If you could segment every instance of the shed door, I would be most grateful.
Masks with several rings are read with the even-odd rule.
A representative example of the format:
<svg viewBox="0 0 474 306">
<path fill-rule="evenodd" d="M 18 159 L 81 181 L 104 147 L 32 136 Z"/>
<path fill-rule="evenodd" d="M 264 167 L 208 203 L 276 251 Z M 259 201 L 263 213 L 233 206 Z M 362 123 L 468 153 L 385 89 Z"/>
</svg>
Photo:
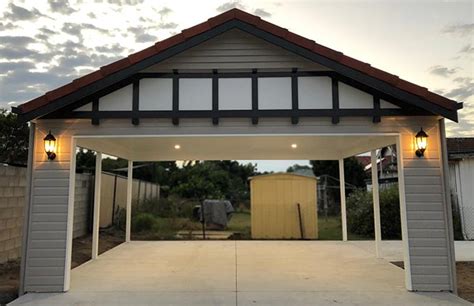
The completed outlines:
<svg viewBox="0 0 474 306">
<path fill-rule="evenodd" d="M 251 200 L 252 238 L 257 239 L 300 239 L 301 237 L 297 205 L 299 203 L 301 208 L 304 236 L 308 239 L 317 239 L 316 183 L 313 179 L 295 178 L 268 178 L 256 179 L 251 182 Z"/>
</svg>

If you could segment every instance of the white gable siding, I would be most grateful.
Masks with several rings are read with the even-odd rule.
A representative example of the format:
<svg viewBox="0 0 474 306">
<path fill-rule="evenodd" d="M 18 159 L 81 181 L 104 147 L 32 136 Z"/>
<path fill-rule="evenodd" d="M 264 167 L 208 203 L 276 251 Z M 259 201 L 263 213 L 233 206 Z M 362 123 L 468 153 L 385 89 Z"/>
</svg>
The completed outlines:
<svg viewBox="0 0 474 306">
<path fill-rule="evenodd" d="M 149 72 L 158 71 L 168 71 L 172 69 L 186 70 L 213 69 L 275 69 L 275 68 L 288 70 L 295 68 L 313 70 L 329 70 L 327 68 L 303 58 L 245 32 L 238 30 L 233 30 L 222 34 L 199 45 L 183 52 L 171 58 L 144 70 Z"/>
<path fill-rule="evenodd" d="M 258 108 L 262 110 L 269 109 L 292 109 L 291 88 L 291 78 L 259 78 L 258 83 Z"/>
<path fill-rule="evenodd" d="M 339 105 L 341 109 L 373 109 L 373 96 L 346 84 L 340 82 L 338 83 L 339 89 Z"/>
<path fill-rule="evenodd" d="M 212 110 L 212 79 L 179 79 L 179 110 Z"/>
<path fill-rule="evenodd" d="M 144 111 L 153 110 L 159 111 L 162 110 L 172 110 L 172 79 L 141 79 L 139 85 L 139 110 L 146 110 Z"/>
<path fill-rule="evenodd" d="M 105 96 L 99 99 L 99 111 L 128 111 L 132 110 L 132 85 L 128 85 Z"/>
<path fill-rule="evenodd" d="M 92 111 L 92 102 L 88 103 L 74 110 L 75 111 Z"/>
<path fill-rule="evenodd" d="M 401 108 L 393 104 L 382 99 L 380 101 L 380 108 L 383 109 L 398 109 Z"/>
<path fill-rule="evenodd" d="M 218 94 L 219 108 L 221 110 L 248 110 L 252 109 L 251 78 L 227 78 L 225 79 L 220 79 L 219 82 Z"/>
<path fill-rule="evenodd" d="M 332 109 L 332 80 L 328 77 L 298 77 L 298 97 L 299 109 Z"/>
</svg>

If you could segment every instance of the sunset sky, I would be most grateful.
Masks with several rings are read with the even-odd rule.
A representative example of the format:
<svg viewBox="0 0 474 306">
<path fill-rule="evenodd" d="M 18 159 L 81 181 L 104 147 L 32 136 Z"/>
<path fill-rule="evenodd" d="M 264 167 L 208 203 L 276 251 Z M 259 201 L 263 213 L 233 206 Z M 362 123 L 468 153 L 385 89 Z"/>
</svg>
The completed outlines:
<svg viewBox="0 0 474 306">
<path fill-rule="evenodd" d="M 207 0 L 195 1 L 115 0 L 27 1 L 0 1 L 0 107 L 6 108 L 23 103 L 71 80 L 196 24 L 233 7 L 237 7 L 320 43 L 425 87 L 447 97 L 464 103 L 464 109 L 460 111 L 460 124 L 448 122 L 448 136 L 474 136 L 474 1 L 398 0 L 366 0 L 286 1 L 282 0 L 266 1 L 229 1 Z"/>
</svg>

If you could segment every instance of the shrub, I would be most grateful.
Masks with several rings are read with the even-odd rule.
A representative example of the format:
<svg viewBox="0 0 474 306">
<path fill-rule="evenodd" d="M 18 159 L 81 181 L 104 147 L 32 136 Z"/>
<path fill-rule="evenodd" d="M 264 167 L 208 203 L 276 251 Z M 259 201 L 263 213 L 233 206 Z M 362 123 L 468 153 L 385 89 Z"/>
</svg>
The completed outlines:
<svg viewBox="0 0 474 306">
<path fill-rule="evenodd" d="M 174 196 L 169 196 L 171 197 L 158 199 L 156 198 L 152 199 L 148 199 L 141 202 L 139 206 L 133 207 L 138 212 L 144 212 L 152 214 L 156 217 L 171 218 L 181 217 L 192 218 L 192 210 L 195 205 L 199 204 L 199 202 L 188 199 L 185 199 Z"/>
<path fill-rule="evenodd" d="M 374 225 L 372 193 L 362 189 L 361 189 L 355 191 L 348 197 L 347 202 L 348 228 L 351 233 L 366 237 L 374 237 Z M 380 201 L 381 229 L 383 239 L 401 239 L 401 230 L 399 205 L 398 186 L 396 185 L 380 190 Z"/>
<path fill-rule="evenodd" d="M 132 231 L 137 232 L 150 231 L 154 226 L 156 222 L 155 218 L 152 214 L 148 213 L 139 213 L 133 218 L 132 219 Z"/>
</svg>

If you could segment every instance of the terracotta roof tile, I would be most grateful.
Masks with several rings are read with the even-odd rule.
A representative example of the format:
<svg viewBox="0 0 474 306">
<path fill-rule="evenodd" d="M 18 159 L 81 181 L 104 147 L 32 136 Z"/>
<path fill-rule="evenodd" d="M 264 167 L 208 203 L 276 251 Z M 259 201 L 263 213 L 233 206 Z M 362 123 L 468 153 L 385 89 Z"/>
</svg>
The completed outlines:
<svg viewBox="0 0 474 306">
<path fill-rule="evenodd" d="M 47 95 L 43 95 L 28 102 L 20 105 L 19 106 L 18 108 L 24 113 L 29 112 L 47 104 L 49 101 L 46 96 Z"/>
<path fill-rule="evenodd" d="M 100 69 L 102 72 L 103 76 L 106 76 L 114 73 L 122 69 L 129 67 L 131 64 L 131 63 L 128 58 L 124 58 L 117 61 L 102 67 Z"/>
<path fill-rule="evenodd" d="M 312 51 L 316 53 L 324 56 L 330 59 L 337 61 L 339 61 L 344 55 L 343 53 L 324 46 L 317 43 L 315 43 L 312 48 Z"/>
<path fill-rule="evenodd" d="M 371 70 L 371 66 L 368 64 L 348 56 L 342 56 L 339 61 L 340 63 L 350 67 L 358 70 L 365 73 L 369 73 Z"/>
<path fill-rule="evenodd" d="M 158 53 L 158 50 L 155 45 L 152 45 L 152 46 L 132 54 L 128 56 L 128 58 L 131 64 L 134 64 L 143 60 Z"/>
<path fill-rule="evenodd" d="M 284 39 L 289 32 L 287 29 L 280 27 L 274 24 L 268 22 L 262 19 L 258 24 L 258 28 L 259 28 L 276 36 L 278 36 Z"/>
<path fill-rule="evenodd" d="M 423 97 L 426 93 L 428 91 L 427 88 L 422 87 L 415 84 L 402 79 L 400 79 L 396 86 L 401 89 L 416 95 Z"/>
<path fill-rule="evenodd" d="M 260 23 L 261 19 L 260 17 L 247 13 L 247 12 L 236 9 L 234 9 L 235 18 L 245 22 L 253 25 L 257 25 Z"/>
<path fill-rule="evenodd" d="M 400 79 L 398 76 L 388 73 L 375 67 L 371 66 L 370 72 L 369 74 L 374 77 L 379 79 L 387 83 L 394 85 L 398 84 L 398 83 Z"/>
<path fill-rule="evenodd" d="M 290 32 L 286 29 L 261 19 L 261 18 L 237 9 L 233 9 L 209 19 L 205 22 L 184 30 L 180 33 L 165 40 L 156 43 L 155 45 L 130 55 L 126 58 L 120 60 L 103 67 L 99 70 L 77 79 L 72 82 L 50 92 L 40 97 L 23 104 L 18 107 L 21 112 L 25 113 L 40 107 L 54 100 L 69 94 L 76 90 L 100 80 L 106 76 L 126 68 L 158 53 L 205 32 L 228 21 L 236 19 L 254 26 L 259 29 L 267 32 L 271 34 L 287 40 L 292 43 L 312 51 L 320 55 L 362 72 L 412 94 L 419 96 L 433 103 L 450 110 L 456 110 L 461 107 L 461 104 L 431 92 L 425 88 L 401 79 L 396 76 L 379 69 L 372 67 L 368 64 L 347 56 L 342 53 L 318 44 L 311 40 Z"/>
<path fill-rule="evenodd" d="M 184 36 L 187 39 L 199 34 L 200 34 L 209 30 L 212 28 L 210 24 L 206 21 L 190 28 L 186 29 L 181 32 Z"/>
<path fill-rule="evenodd" d="M 215 27 L 228 21 L 235 19 L 235 9 L 233 9 L 216 16 L 209 19 L 208 20 L 208 21 L 211 26 L 211 27 Z"/>
<path fill-rule="evenodd" d="M 83 76 L 72 81 L 75 83 L 77 88 L 80 88 L 90 84 L 101 79 L 103 76 L 100 70 L 98 70 Z"/>
<path fill-rule="evenodd" d="M 62 86 L 46 93 L 46 98 L 47 96 L 48 101 L 52 101 L 65 96 L 77 90 L 77 88 L 74 83 L 69 83 L 67 84 Z"/>
<path fill-rule="evenodd" d="M 288 32 L 285 37 L 287 40 L 291 42 L 307 49 L 312 50 L 313 47 L 315 43 L 314 41 L 306 38 L 302 36 L 296 34 L 292 32 Z"/>
<path fill-rule="evenodd" d="M 164 50 L 174 46 L 180 43 L 185 41 L 185 37 L 182 33 L 178 33 L 180 34 L 175 35 L 164 40 L 156 43 L 155 46 L 157 48 L 161 51 L 162 50 Z"/>
</svg>

